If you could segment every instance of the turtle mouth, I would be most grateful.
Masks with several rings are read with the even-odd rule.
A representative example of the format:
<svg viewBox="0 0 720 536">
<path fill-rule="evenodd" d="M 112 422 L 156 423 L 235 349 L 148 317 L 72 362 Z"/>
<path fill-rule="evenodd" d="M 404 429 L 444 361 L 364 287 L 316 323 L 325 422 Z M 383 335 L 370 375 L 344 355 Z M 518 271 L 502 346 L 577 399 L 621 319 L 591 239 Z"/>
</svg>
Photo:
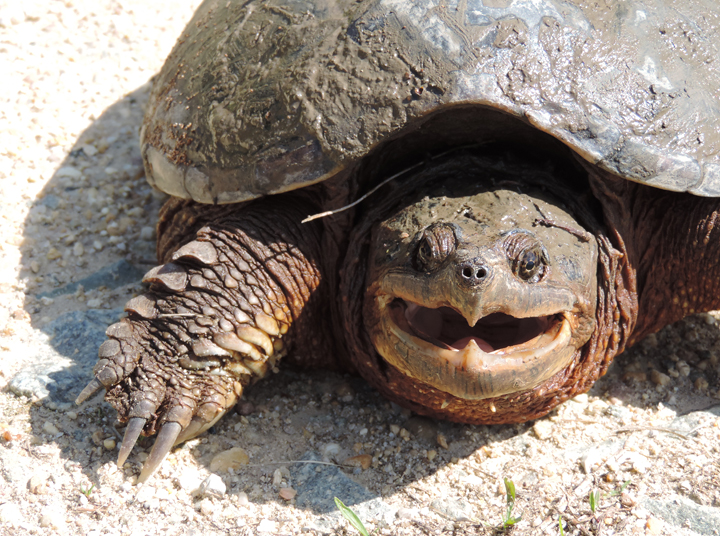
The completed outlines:
<svg viewBox="0 0 720 536">
<path fill-rule="evenodd" d="M 440 348 L 452 351 L 463 351 L 472 340 L 481 351 L 490 354 L 503 355 L 522 349 L 546 347 L 556 336 L 563 321 L 561 314 L 530 318 L 518 318 L 502 313 L 493 313 L 480 319 L 471 327 L 462 315 L 450 307 L 429 308 L 413 303 L 409 303 L 397 297 L 390 305 L 390 314 L 397 325 L 408 333 Z"/>
<path fill-rule="evenodd" d="M 396 297 L 386 301 L 385 314 L 380 315 L 383 334 L 375 341 L 376 347 L 385 360 L 408 374 L 450 394 L 464 398 L 478 399 L 494 397 L 533 388 L 571 364 L 576 348 L 572 341 L 573 337 L 574 314 L 562 311 L 538 317 L 517 317 L 497 311 L 481 318 L 471 326 L 463 315 L 449 307 L 430 308 Z"/>
</svg>

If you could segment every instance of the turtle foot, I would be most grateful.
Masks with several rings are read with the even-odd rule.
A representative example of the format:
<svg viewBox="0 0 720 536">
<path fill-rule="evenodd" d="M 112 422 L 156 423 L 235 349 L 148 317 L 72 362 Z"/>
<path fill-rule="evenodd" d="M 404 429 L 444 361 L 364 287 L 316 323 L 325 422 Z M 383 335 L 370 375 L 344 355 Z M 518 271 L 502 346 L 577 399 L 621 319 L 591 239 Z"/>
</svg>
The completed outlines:
<svg viewBox="0 0 720 536">
<path fill-rule="evenodd" d="M 137 481 L 145 482 L 160 465 L 172 447 L 196 436 L 215 424 L 238 400 L 245 386 L 275 371 L 279 360 L 296 344 L 312 355 L 321 355 L 327 340 L 318 335 L 323 331 L 309 329 L 316 317 L 305 307 L 312 295 L 319 303 L 327 303 L 316 291 L 321 280 L 315 259 L 319 257 L 319 240 L 316 226 L 296 227 L 308 209 L 297 203 L 290 203 L 287 211 L 278 211 L 276 200 L 270 213 L 261 202 L 238 209 L 231 207 L 200 207 L 190 203 L 180 204 L 170 227 L 175 231 L 184 231 L 199 211 L 211 220 L 193 231 L 189 243 L 182 233 L 175 235 L 176 248 L 166 248 L 165 263 L 150 270 L 143 279 L 150 290 L 126 303 L 127 317 L 106 329 L 108 339 L 101 345 L 93 379 L 75 400 L 79 405 L 103 387 L 106 400 L 117 409 L 119 422 L 128 422 L 118 456 L 118 466 L 124 464 L 140 435 L 159 435 Z"/>
</svg>

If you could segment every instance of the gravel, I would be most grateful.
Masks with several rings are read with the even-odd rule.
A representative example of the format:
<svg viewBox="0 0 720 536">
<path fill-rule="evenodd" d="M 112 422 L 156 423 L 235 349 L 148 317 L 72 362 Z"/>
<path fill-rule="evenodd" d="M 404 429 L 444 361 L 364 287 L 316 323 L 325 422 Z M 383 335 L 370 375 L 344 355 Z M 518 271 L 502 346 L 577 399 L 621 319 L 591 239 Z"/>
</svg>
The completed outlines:
<svg viewBox="0 0 720 536">
<path fill-rule="evenodd" d="M 466 426 L 420 418 L 386 401 L 357 378 L 318 371 L 301 373 L 285 370 L 250 390 L 243 404 L 206 433 L 172 452 L 149 484 L 133 485 L 153 441 L 141 441 L 121 470 L 114 463 L 121 431 L 114 427 L 114 411 L 98 396 L 78 408 L 71 403 L 89 376 L 104 327 L 117 319 L 125 302 L 141 291 L 140 276 L 154 264 L 155 217 L 164 197 L 145 184 L 136 138 L 151 79 L 199 1 L 0 1 L 0 66 L 5 90 L 0 98 L 0 225 L 0 502 L 0 535 L 148 535 L 355 534 L 334 508 L 334 496 L 341 498 L 376 534 L 491 534 L 506 509 L 503 478 L 512 478 L 518 492 L 514 514 L 524 514 L 512 534 L 557 534 L 560 516 L 566 534 L 651 534 L 681 536 L 718 533 L 720 514 L 720 416 L 718 387 L 720 338 L 716 314 L 693 316 L 646 339 L 621 356 L 595 388 L 534 423 L 503 426 Z M 600 489 L 600 506 L 592 513 L 587 496 Z"/>
</svg>

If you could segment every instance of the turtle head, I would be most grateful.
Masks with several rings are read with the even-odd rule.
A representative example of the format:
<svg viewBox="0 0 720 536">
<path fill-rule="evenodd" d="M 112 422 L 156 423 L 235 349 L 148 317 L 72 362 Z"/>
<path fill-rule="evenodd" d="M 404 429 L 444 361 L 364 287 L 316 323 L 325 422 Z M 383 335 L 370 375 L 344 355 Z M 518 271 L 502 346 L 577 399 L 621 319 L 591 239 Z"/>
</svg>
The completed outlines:
<svg viewBox="0 0 720 536">
<path fill-rule="evenodd" d="M 563 206 L 544 191 L 504 180 L 490 187 L 482 170 L 477 170 L 474 182 L 466 177 L 443 177 L 437 188 L 430 188 L 373 226 L 363 310 L 364 325 L 381 359 L 415 381 L 464 400 L 491 399 L 536 388 L 573 364 L 595 329 L 598 249 L 594 236 L 587 232 Z"/>
</svg>

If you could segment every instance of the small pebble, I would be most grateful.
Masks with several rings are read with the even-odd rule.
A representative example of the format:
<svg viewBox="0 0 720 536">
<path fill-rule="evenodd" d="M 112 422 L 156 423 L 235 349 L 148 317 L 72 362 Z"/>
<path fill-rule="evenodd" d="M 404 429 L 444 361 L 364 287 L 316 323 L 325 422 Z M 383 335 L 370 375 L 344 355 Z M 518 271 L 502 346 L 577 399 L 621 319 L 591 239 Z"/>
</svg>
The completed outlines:
<svg viewBox="0 0 720 536">
<path fill-rule="evenodd" d="M 449 448 L 446 437 L 442 433 L 438 433 L 436 439 L 438 445 L 442 448 L 447 450 Z"/>
<path fill-rule="evenodd" d="M 282 487 L 279 491 L 279 496 L 284 500 L 289 501 L 293 499 L 296 495 L 297 491 L 292 488 L 288 487 Z"/>
<path fill-rule="evenodd" d="M 334 458 L 340 454 L 340 450 L 341 448 L 339 444 L 335 443 L 328 443 L 323 446 L 321 450 L 322 455 L 324 460 L 327 461 Z"/>
<path fill-rule="evenodd" d="M 65 523 L 65 519 L 64 515 L 60 512 L 50 510 L 43 514 L 40 520 L 40 526 L 44 528 L 49 528 L 60 529 L 64 527 Z"/>
<path fill-rule="evenodd" d="M 236 500 L 238 505 L 241 506 L 247 506 L 249 503 L 249 499 L 247 493 L 243 492 L 239 492 L 237 495 Z"/>
<path fill-rule="evenodd" d="M 284 478 L 283 471 L 280 469 L 276 469 L 273 474 L 273 485 L 276 486 L 280 486 L 282 483 Z"/>
<path fill-rule="evenodd" d="M 648 535 L 657 535 L 662 534 L 663 530 L 663 521 L 653 516 L 652 516 L 647 519 L 646 526 Z"/>
<path fill-rule="evenodd" d="M 211 474 L 203 481 L 198 490 L 199 494 L 207 497 L 208 496 L 222 497 L 226 492 L 226 486 L 222 479 L 217 474 Z"/>
<path fill-rule="evenodd" d="M 34 494 L 43 494 L 47 493 L 47 487 L 46 483 L 47 479 L 45 476 L 39 475 L 33 475 L 29 480 L 27 486 L 29 491 Z"/>
<path fill-rule="evenodd" d="M 241 447 L 234 447 L 233 448 L 219 453 L 213 457 L 210 466 L 210 471 L 221 473 L 226 472 L 230 469 L 236 470 L 249 463 L 249 456 Z"/>
<path fill-rule="evenodd" d="M 548 420 L 539 420 L 533 424 L 533 431 L 539 440 L 544 440 L 549 439 L 553 434 L 553 423 Z"/>
<path fill-rule="evenodd" d="M 343 465 L 353 467 L 359 467 L 366 471 L 370 467 L 372 460 L 372 456 L 365 454 L 354 456 L 348 458 L 343 461 Z"/>
<path fill-rule="evenodd" d="M 75 420 L 79 417 L 78 416 L 77 412 L 73 411 L 68 411 L 66 414 L 67 417 L 71 420 Z"/>
<path fill-rule="evenodd" d="M 155 237 L 155 231 L 154 227 L 146 226 L 145 226 L 141 228 L 140 233 L 140 238 L 141 240 L 150 241 L 154 239 Z"/>
<path fill-rule="evenodd" d="M 109 451 L 113 451 L 115 449 L 116 445 L 116 441 L 112 438 L 108 438 L 103 441 L 103 445 L 105 449 Z"/>
<path fill-rule="evenodd" d="M 216 508 L 215 504 L 208 498 L 204 498 L 200 503 L 199 508 L 200 511 L 203 515 L 210 516 L 215 512 Z"/>
<path fill-rule="evenodd" d="M 667 386 L 671 382 L 671 378 L 667 375 L 655 369 L 650 370 L 650 378 L 652 382 L 656 385 L 661 386 Z"/>
<path fill-rule="evenodd" d="M 409 508 L 400 508 L 396 513 L 396 517 L 399 519 L 418 519 L 419 512 L 415 509 Z"/>
<path fill-rule="evenodd" d="M 703 391 L 708 389 L 709 385 L 708 381 L 703 377 L 700 377 L 696 379 L 694 383 L 694 387 L 698 390 L 699 390 Z"/>
<path fill-rule="evenodd" d="M 60 433 L 60 431 L 55 424 L 51 423 L 50 421 L 47 421 L 43 424 L 42 431 L 50 435 L 54 435 Z"/>
<path fill-rule="evenodd" d="M 427 456 L 428 461 L 432 462 L 435 458 L 437 455 L 437 451 L 433 449 L 429 450 L 428 449 Z"/>
</svg>

